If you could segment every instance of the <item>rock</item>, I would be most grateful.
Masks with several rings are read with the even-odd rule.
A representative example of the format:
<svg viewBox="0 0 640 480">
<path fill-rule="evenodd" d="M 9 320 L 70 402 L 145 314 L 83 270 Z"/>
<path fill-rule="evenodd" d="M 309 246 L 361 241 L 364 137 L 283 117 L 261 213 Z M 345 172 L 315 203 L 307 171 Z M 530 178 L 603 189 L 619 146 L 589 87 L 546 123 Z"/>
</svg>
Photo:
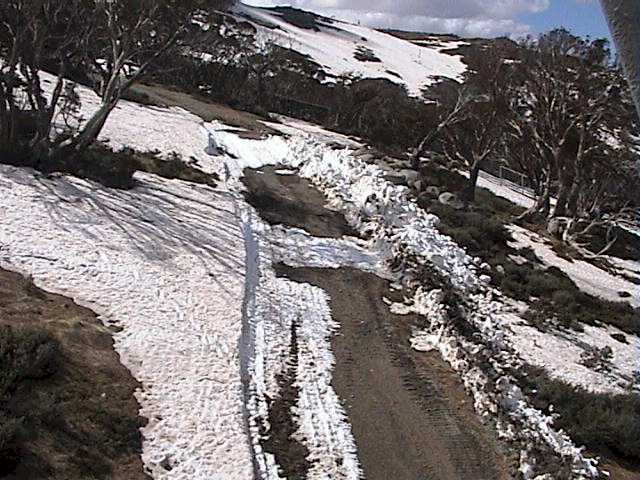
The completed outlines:
<svg viewBox="0 0 640 480">
<path fill-rule="evenodd" d="M 159 463 L 159 465 L 166 471 L 170 471 L 173 469 L 172 462 L 169 456 L 167 454 Z"/>
<path fill-rule="evenodd" d="M 370 154 L 370 149 L 366 147 L 362 147 L 354 151 L 352 155 L 355 157 L 360 157 L 363 155 Z"/>
<path fill-rule="evenodd" d="M 628 344 L 629 343 L 625 335 L 621 333 L 612 333 L 611 336 L 613 339 L 619 342 L 624 344 Z"/>
<path fill-rule="evenodd" d="M 496 267 L 496 271 L 500 274 L 504 274 L 505 272 L 505 268 L 501 265 L 497 265 Z"/>
<path fill-rule="evenodd" d="M 432 198 L 438 198 L 440 195 L 440 191 L 439 187 L 435 186 L 427 186 L 424 190 L 424 192 Z"/>
<path fill-rule="evenodd" d="M 430 205 L 429 204 L 433 202 L 433 197 L 428 195 L 424 192 L 420 192 L 418 198 L 418 204 L 422 206 Z"/>
<path fill-rule="evenodd" d="M 464 204 L 460 201 L 458 199 L 456 194 L 449 192 L 444 192 L 439 195 L 438 200 L 441 204 L 446 205 L 458 210 L 464 208 Z"/>
<path fill-rule="evenodd" d="M 565 223 L 564 219 L 558 218 L 551 218 L 547 225 L 547 229 L 548 233 L 554 236 L 559 237 L 563 233 L 564 227 L 564 223 Z"/>
<path fill-rule="evenodd" d="M 382 176 L 385 180 L 395 185 L 406 185 L 406 180 L 404 176 L 395 174 L 386 174 Z"/>
<path fill-rule="evenodd" d="M 418 180 L 412 184 L 413 188 L 418 192 L 420 192 L 422 188 L 422 181 L 420 180 Z"/>
<path fill-rule="evenodd" d="M 406 169 L 404 169 L 399 172 L 400 176 L 401 175 L 405 178 L 408 185 L 411 186 L 420 179 L 420 176 L 418 172 L 414 170 Z"/>
<path fill-rule="evenodd" d="M 439 203 L 443 204 L 444 205 L 451 205 L 455 202 L 457 201 L 457 196 L 454 194 L 450 192 L 444 192 L 439 195 L 438 199 Z"/>
<path fill-rule="evenodd" d="M 364 154 L 359 157 L 360 160 L 368 164 L 371 164 L 375 162 L 376 156 L 370 153 L 366 153 L 368 154 Z"/>
</svg>

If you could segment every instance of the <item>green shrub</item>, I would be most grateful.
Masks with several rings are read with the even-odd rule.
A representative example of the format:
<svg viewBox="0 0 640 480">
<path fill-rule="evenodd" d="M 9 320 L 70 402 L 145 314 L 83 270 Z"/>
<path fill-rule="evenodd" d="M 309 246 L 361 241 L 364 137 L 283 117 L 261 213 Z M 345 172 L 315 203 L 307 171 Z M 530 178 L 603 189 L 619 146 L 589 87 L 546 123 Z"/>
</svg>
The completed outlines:
<svg viewBox="0 0 640 480">
<path fill-rule="evenodd" d="M 18 443 L 22 419 L 16 416 L 7 408 L 7 404 L 10 400 L 12 392 L 18 387 L 20 382 L 30 379 L 44 378 L 55 373 L 58 367 L 58 360 L 59 348 L 58 343 L 48 332 L 25 328 L 15 328 L 4 324 L 0 329 L 0 476 L 5 468 L 10 470 L 17 460 Z"/>
<path fill-rule="evenodd" d="M 450 236 L 472 256 L 481 258 L 493 268 L 491 275 L 493 284 L 509 297 L 529 303 L 530 309 L 525 316 L 531 323 L 544 330 L 549 326 L 550 320 L 566 328 L 582 331 L 584 324 L 592 325 L 605 324 L 613 325 L 628 333 L 640 333 L 640 313 L 626 303 L 608 301 L 588 295 L 581 291 L 567 275 L 556 267 L 543 268 L 539 260 L 530 248 L 515 250 L 509 247 L 510 235 L 504 224 L 511 222 L 518 209 L 506 200 L 495 196 L 487 191 L 479 190 L 476 204 L 465 210 L 457 210 L 434 201 L 423 201 L 423 207 L 440 218 L 442 232 Z M 422 173 L 425 185 L 437 185 L 446 190 L 455 191 L 463 186 L 466 179 L 455 172 L 432 165 L 424 168 Z M 519 264 L 508 258 L 511 253 L 527 258 L 527 263 Z"/>
<path fill-rule="evenodd" d="M 52 375 L 57 369 L 59 348 L 58 343 L 49 332 L 26 328 L 19 328 L 3 325 L 0 329 L 0 398 L 8 395 L 17 383 L 25 379 L 35 379 L 42 378 Z"/>
<path fill-rule="evenodd" d="M 554 412 L 559 415 L 555 425 L 567 431 L 574 441 L 589 448 L 596 453 L 605 454 L 613 453 L 618 456 L 634 461 L 640 460 L 640 396 L 636 393 L 614 395 L 589 392 L 585 390 L 551 378 L 539 369 L 522 378 L 534 402 L 535 406 L 546 411 L 553 405 Z"/>
</svg>

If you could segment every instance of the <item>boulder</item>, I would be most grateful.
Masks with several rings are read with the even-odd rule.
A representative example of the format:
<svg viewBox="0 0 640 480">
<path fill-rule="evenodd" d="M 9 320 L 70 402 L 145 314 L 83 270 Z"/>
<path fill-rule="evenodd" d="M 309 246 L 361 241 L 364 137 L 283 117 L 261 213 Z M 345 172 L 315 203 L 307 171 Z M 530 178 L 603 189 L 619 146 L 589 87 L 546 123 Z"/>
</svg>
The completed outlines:
<svg viewBox="0 0 640 480">
<path fill-rule="evenodd" d="M 439 187 L 435 186 L 427 186 L 424 190 L 425 194 L 432 198 L 437 198 L 439 197 L 441 192 L 440 191 Z"/>
<path fill-rule="evenodd" d="M 417 181 L 419 180 L 420 176 L 418 172 L 414 170 L 406 169 L 402 169 L 404 170 L 400 170 L 399 174 L 405 178 L 408 185 L 411 186 Z"/>
<path fill-rule="evenodd" d="M 457 210 L 464 209 L 464 203 L 459 200 L 456 194 L 449 192 L 445 192 L 440 194 L 438 200 L 441 204 L 449 206 Z"/>
<path fill-rule="evenodd" d="M 564 230 L 565 220 L 561 218 L 556 218 L 554 217 L 549 220 L 547 225 L 547 229 L 548 233 L 556 237 L 561 236 Z"/>
<path fill-rule="evenodd" d="M 444 192 L 439 195 L 438 200 L 441 204 L 451 206 L 458 202 L 457 196 L 453 193 L 449 192 Z"/>
</svg>

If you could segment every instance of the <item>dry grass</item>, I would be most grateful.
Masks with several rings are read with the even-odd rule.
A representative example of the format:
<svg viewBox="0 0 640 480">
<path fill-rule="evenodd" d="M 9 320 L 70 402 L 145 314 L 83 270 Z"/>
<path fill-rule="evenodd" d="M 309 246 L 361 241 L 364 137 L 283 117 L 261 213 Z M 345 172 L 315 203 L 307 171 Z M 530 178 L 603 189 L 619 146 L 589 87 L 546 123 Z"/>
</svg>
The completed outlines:
<svg viewBox="0 0 640 480">
<path fill-rule="evenodd" d="M 74 480 L 99 479 L 146 480 L 140 456 L 141 446 L 139 407 L 133 395 L 139 385 L 119 362 L 110 333 L 96 318 L 92 312 L 76 305 L 69 299 L 42 291 L 19 275 L 0 270 L 0 477 L 14 480 L 55 479 Z"/>
<path fill-rule="evenodd" d="M 214 102 L 207 98 L 185 93 L 159 85 L 135 84 L 124 98 L 129 100 L 148 105 L 163 107 L 180 107 L 200 117 L 206 122 L 217 120 L 229 126 L 245 129 L 245 132 L 241 132 L 241 136 L 247 138 L 262 138 L 267 135 L 274 135 L 280 133 L 262 123 L 262 118 L 254 114 L 236 110 L 224 105 Z"/>
</svg>

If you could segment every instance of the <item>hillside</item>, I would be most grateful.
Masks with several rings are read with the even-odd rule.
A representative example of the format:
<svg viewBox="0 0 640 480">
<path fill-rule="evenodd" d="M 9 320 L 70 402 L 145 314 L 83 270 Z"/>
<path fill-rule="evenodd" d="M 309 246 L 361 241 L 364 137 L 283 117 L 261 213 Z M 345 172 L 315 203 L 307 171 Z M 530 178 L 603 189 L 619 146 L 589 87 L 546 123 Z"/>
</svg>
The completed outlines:
<svg viewBox="0 0 640 480">
<path fill-rule="evenodd" d="M 438 76 L 459 81 L 467 68 L 458 56 L 441 53 L 445 50 L 456 48 L 465 42 L 441 39 L 424 46 L 413 44 L 383 32 L 291 8 L 260 8 L 237 4 L 233 11 L 236 16 L 251 23 L 257 30 L 256 38 L 258 42 L 272 41 L 281 46 L 301 53 L 320 66 L 329 79 L 344 75 L 353 75 L 365 78 L 380 78 L 405 85 L 411 95 L 420 95 L 423 88 L 432 84 Z"/>
<path fill-rule="evenodd" d="M 210 42 L 188 49 L 180 42 L 155 70 L 109 96 L 78 66 L 73 80 L 41 68 L 14 92 L 47 101 L 10 104 L 21 112 L 14 143 L 0 157 L 0 480 L 132 480 L 640 480 L 640 259 L 633 232 L 615 233 L 634 222 L 626 207 L 635 199 L 617 183 L 638 155 L 625 142 L 626 98 L 611 67 L 568 55 L 551 88 L 577 116 L 572 97 L 587 100 L 604 125 L 590 138 L 586 129 L 562 139 L 553 160 L 576 158 L 564 171 L 553 173 L 533 139 L 549 130 L 535 130 L 539 95 L 527 94 L 552 71 L 535 69 L 549 59 L 533 47 L 525 52 L 539 62 L 524 63 L 524 48 L 507 39 L 463 39 L 452 35 L 376 30 L 288 7 L 258 8 L 238 3 L 206 23 L 201 11 L 189 26 Z M 105 106 L 114 106 L 87 148 L 59 149 L 98 121 Z M 587 237 L 569 237 L 585 204 L 589 209 Z M 143 29 L 137 40 L 172 35 L 162 14 L 152 34 Z M 37 117 L 36 107 L 49 101 L 61 113 Z M 550 228 L 564 199 L 566 223 Z M 116 41 L 96 50 L 98 61 L 119 45 Z M 128 64 L 111 78 L 116 85 L 132 70 Z M 583 42 L 588 54 L 601 54 L 598 44 Z M 52 127 L 43 138 L 33 117 Z M 603 158 L 617 158 L 620 169 L 607 169 Z M 570 122 L 593 121 L 588 112 Z M 17 79 L 31 70 L 16 67 Z"/>
</svg>

